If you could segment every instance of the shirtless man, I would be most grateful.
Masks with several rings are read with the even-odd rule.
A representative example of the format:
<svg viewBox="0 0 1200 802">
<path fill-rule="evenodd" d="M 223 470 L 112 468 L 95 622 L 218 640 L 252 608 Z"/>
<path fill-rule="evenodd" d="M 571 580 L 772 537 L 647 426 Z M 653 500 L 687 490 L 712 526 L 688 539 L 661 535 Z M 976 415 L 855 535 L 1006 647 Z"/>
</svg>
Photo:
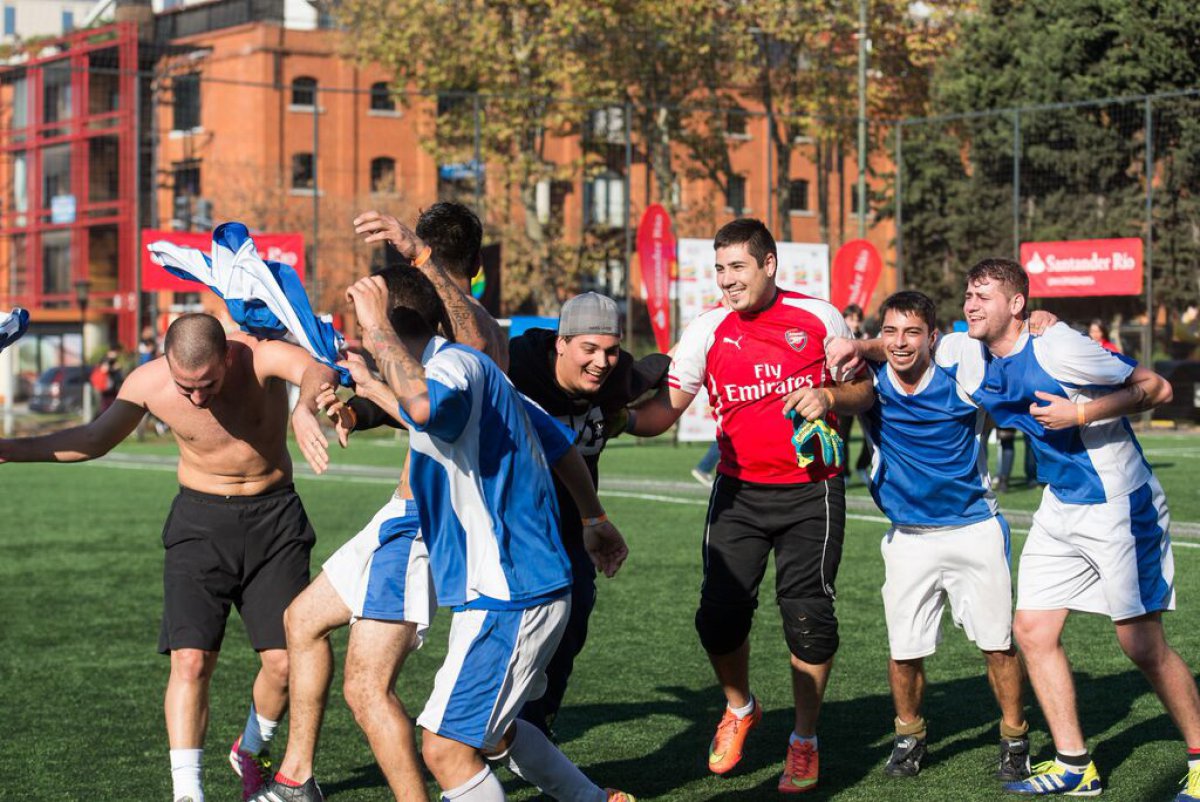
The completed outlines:
<svg viewBox="0 0 1200 802">
<path fill-rule="evenodd" d="M 309 553 L 316 538 L 292 484 L 292 464 L 286 447 L 287 381 L 303 387 L 294 418 L 299 430 L 313 431 L 316 390 L 334 374 L 295 345 L 226 334 L 215 317 L 193 313 L 177 319 L 166 332 L 165 355 L 132 371 L 109 410 L 87 425 L 39 437 L 0 441 L 0 462 L 78 462 L 102 457 L 133 432 L 147 411 L 170 426 L 179 446 L 179 491 L 164 529 L 164 608 L 159 650 L 170 657 L 170 674 L 164 698 L 175 802 L 204 802 L 201 780 L 202 745 L 208 720 L 208 687 L 216 664 L 230 605 L 237 605 L 262 666 L 254 682 L 252 721 L 276 722 L 286 709 L 288 668 L 282 617 L 284 609 L 307 583 Z M 251 774 L 256 764 L 243 767 Z"/>
<path fill-rule="evenodd" d="M 288 745 L 276 775 L 256 799 L 260 802 L 318 802 L 324 798 L 314 776 L 315 752 L 334 667 L 329 634 L 339 627 L 351 625 L 344 669 L 343 696 L 367 738 L 395 799 L 411 801 L 427 799 L 412 723 L 393 687 L 407 655 L 420 644 L 437 603 L 429 580 L 428 555 L 418 525 L 406 462 L 394 495 L 371 520 L 324 563 L 322 572 L 287 610 L 286 623 L 292 673 Z M 358 216 L 353 224 L 366 243 L 388 242 L 431 281 L 445 309 L 455 340 L 480 350 L 505 368 L 508 356 L 498 324 L 470 295 L 470 281 L 478 267 L 483 228 L 475 214 L 462 204 L 438 203 L 423 212 L 414 232 L 396 218 L 370 210 Z M 396 423 L 391 414 L 366 401 L 367 388 L 360 386 L 349 406 L 355 416 L 355 430 Z M 313 469 L 320 471 L 329 463 L 323 443 L 306 438 L 300 444 Z M 333 412 L 344 410 L 328 386 L 321 402 Z"/>
</svg>

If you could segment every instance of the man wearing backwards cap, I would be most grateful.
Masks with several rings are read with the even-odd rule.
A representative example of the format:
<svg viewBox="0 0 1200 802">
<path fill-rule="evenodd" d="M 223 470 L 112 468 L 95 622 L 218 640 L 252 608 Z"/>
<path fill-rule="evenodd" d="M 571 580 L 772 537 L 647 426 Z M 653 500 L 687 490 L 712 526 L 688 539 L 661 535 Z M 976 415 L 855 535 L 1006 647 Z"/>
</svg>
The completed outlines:
<svg viewBox="0 0 1200 802">
<path fill-rule="evenodd" d="M 598 486 L 598 461 L 607 441 L 625 431 L 636 431 L 636 416 L 626 407 L 652 389 L 663 389 L 669 357 L 656 353 L 636 362 L 630 353 L 620 348 L 621 328 L 617 303 L 605 296 L 590 291 L 570 299 L 563 305 L 557 333 L 544 329 L 532 329 L 509 342 L 509 376 L 515 387 L 575 433 L 574 443 L 588 466 L 594 486 Z M 572 497 L 555 474 L 554 482 L 559 504 L 561 536 L 573 569 L 572 604 L 566 630 L 547 669 L 548 687 L 541 699 L 527 701 L 519 716 L 548 734 L 563 698 L 574 660 L 584 646 L 590 614 L 596 601 L 595 569 L 583 545 L 581 518 Z"/>
</svg>

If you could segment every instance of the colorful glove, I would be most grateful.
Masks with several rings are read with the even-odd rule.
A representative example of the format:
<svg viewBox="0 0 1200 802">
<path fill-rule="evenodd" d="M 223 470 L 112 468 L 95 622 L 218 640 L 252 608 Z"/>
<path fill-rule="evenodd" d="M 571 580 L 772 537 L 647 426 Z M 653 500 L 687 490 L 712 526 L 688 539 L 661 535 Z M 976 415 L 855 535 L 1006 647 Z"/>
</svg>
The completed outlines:
<svg viewBox="0 0 1200 802">
<path fill-rule="evenodd" d="M 798 417 L 793 409 L 787 414 L 793 421 L 795 428 L 792 440 L 796 450 L 798 466 L 804 468 L 816 459 L 816 446 L 814 445 L 811 455 L 804 450 L 807 443 L 815 437 L 819 443 L 823 464 L 833 467 L 840 467 L 843 463 L 845 451 L 844 442 L 838 433 L 823 419 L 808 421 Z"/>
</svg>

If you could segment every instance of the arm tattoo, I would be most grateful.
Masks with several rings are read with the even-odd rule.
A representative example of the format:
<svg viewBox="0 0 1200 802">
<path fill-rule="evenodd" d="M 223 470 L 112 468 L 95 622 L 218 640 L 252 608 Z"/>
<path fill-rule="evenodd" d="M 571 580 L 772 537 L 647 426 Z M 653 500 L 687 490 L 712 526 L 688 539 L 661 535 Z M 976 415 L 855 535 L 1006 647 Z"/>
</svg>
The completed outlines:
<svg viewBox="0 0 1200 802">
<path fill-rule="evenodd" d="M 375 358 L 381 374 L 403 405 L 427 394 L 427 387 L 423 366 L 408 350 L 394 333 L 381 327 L 373 327 L 366 332 L 371 351 Z"/>
<path fill-rule="evenodd" d="M 489 346 L 492 342 L 485 332 L 481 319 L 482 310 L 470 301 L 466 295 L 449 277 L 444 270 L 431 259 L 421 269 L 433 284 L 444 306 L 453 327 L 453 333 L 455 341 L 468 345 L 494 357 Z"/>
</svg>

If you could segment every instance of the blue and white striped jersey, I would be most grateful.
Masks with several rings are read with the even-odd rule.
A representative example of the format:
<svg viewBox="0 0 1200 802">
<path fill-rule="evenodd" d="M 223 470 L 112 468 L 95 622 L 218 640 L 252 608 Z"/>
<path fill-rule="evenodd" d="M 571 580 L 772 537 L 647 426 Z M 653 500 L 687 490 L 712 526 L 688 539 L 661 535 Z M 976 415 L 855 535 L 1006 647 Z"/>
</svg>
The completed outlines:
<svg viewBox="0 0 1200 802">
<path fill-rule="evenodd" d="M 557 503 L 549 467 L 570 448 L 572 433 L 519 393 L 494 363 L 475 349 L 433 338 L 422 355 L 430 401 L 430 417 L 424 426 L 416 426 L 401 407 L 400 413 L 409 427 L 411 452 L 410 481 L 427 545 L 439 606 L 487 609 L 525 609 L 562 594 L 572 583 L 569 562 L 559 536 Z"/>
<path fill-rule="evenodd" d="M 1031 416 L 1030 405 L 1041 403 L 1034 393 L 1040 391 L 1078 402 L 1100 397 L 1123 385 L 1137 365 L 1133 360 L 1108 350 L 1061 322 L 1035 338 L 1023 333 L 1008 357 L 993 357 L 984 344 L 961 333 L 945 336 L 937 348 L 936 361 L 950 372 L 973 400 L 988 411 L 1000 427 L 1016 428 L 1030 435 L 1037 459 L 1039 481 L 1048 484 L 1052 493 L 1063 502 L 1074 504 L 1100 503 L 1129 495 L 1150 480 L 1152 474 L 1126 418 L 1110 419 L 1064 430 L 1046 430 Z"/>
<path fill-rule="evenodd" d="M 985 415 L 945 371 L 932 364 L 911 396 L 899 386 L 891 366 L 871 362 L 877 401 L 862 417 L 867 435 L 875 449 L 871 469 L 871 492 L 877 505 L 893 524 L 904 526 L 963 526 L 993 517 L 997 511 L 995 496 L 991 491 L 985 455 L 979 444 Z"/>
</svg>

